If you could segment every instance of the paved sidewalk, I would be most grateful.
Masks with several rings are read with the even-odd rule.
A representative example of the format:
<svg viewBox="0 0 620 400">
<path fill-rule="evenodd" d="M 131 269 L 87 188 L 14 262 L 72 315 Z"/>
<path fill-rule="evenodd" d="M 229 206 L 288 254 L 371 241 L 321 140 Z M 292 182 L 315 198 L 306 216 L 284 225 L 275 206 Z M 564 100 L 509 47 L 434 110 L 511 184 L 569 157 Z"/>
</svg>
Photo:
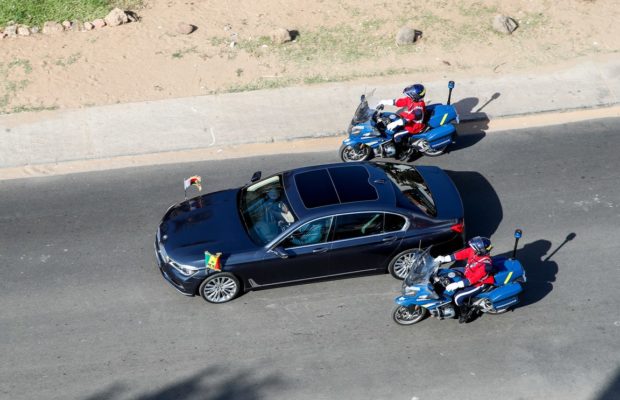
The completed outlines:
<svg viewBox="0 0 620 400">
<path fill-rule="evenodd" d="M 0 168 L 174 151 L 339 135 L 344 133 L 361 94 L 374 88 L 346 82 L 316 86 L 289 88 L 104 106 L 83 109 L 0 115 L 0 129 L 3 139 L 0 149 Z M 592 61 L 551 73 L 472 78 L 466 81 L 458 81 L 452 97 L 463 121 L 486 118 L 490 119 L 537 113 L 612 106 L 620 103 L 620 58 L 601 62 Z M 447 98 L 447 81 L 425 82 L 430 102 L 445 102 Z M 396 97 L 409 82 L 378 86 L 372 99 Z"/>
</svg>

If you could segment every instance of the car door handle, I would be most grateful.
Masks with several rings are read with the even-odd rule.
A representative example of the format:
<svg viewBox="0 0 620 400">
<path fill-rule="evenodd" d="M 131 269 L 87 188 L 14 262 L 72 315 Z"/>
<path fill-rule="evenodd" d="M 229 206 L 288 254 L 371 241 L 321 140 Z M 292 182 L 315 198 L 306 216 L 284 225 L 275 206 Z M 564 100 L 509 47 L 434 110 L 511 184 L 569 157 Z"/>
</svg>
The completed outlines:
<svg viewBox="0 0 620 400">
<path fill-rule="evenodd" d="M 317 248 L 313 250 L 312 253 L 324 253 L 328 251 L 328 248 Z"/>
<path fill-rule="evenodd" d="M 382 239 L 382 242 L 392 242 L 396 240 L 397 238 L 394 236 L 389 236 L 391 237 L 386 237 Z"/>
</svg>

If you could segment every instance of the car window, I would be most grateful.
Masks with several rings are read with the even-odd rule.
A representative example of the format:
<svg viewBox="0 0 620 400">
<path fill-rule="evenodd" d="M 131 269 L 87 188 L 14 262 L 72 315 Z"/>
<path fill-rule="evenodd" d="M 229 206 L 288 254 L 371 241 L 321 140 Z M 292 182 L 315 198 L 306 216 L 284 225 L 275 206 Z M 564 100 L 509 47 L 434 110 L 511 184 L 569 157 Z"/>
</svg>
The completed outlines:
<svg viewBox="0 0 620 400">
<path fill-rule="evenodd" d="M 281 244 L 284 248 L 296 247 L 300 246 L 311 245 L 326 242 L 331 228 L 332 221 L 333 217 L 328 217 L 313 221 L 312 221 L 302 226 L 289 235 Z"/>
<path fill-rule="evenodd" d="M 406 219 L 402 216 L 396 214 L 386 213 L 384 221 L 384 232 L 392 232 L 401 230 L 406 224 Z"/>
<path fill-rule="evenodd" d="M 383 213 L 356 213 L 337 216 L 334 236 L 334 240 L 340 240 L 366 236 L 382 233 L 383 227 Z"/>
<path fill-rule="evenodd" d="M 297 220 L 293 213 L 282 183 L 280 175 L 276 175 L 254 184 L 242 190 L 240 197 L 239 209 L 242 219 L 251 238 L 256 242 L 263 245 L 269 242 L 275 238 Z"/>
</svg>

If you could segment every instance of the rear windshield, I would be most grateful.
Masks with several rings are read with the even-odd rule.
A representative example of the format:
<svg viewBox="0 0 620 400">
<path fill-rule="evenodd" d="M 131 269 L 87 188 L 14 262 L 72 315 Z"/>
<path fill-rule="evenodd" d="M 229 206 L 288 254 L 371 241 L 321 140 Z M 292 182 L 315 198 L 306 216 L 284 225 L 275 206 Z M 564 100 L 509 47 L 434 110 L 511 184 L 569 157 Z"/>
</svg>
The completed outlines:
<svg viewBox="0 0 620 400">
<path fill-rule="evenodd" d="M 437 213 L 436 207 L 430 191 L 422 177 L 414 167 L 405 164 L 383 163 L 376 163 L 377 166 L 383 170 L 397 188 L 408 201 L 429 216 L 435 217 Z"/>
</svg>

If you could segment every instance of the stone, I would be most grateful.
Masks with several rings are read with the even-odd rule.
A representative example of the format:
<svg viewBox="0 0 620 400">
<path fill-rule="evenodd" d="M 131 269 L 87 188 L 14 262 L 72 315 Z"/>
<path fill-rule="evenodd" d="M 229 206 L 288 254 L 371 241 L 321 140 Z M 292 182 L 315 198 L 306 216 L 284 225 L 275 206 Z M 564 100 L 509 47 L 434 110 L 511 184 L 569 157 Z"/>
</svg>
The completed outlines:
<svg viewBox="0 0 620 400">
<path fill-rule="evenodd" d="M 417 39 L 417 35 L 416 30 L 410 27 L 405 26 L 400 28 L 396 35 L 395 41 L 397 45 L 406 45 L 413 44 Z"/>
<path fill-rule="evenodd" d="M 8 37 L 13 37 L 17 36 L 17 32 L 18 26 L 16 25 L 9 25 L 5 27 L 4 32 Z"/>
<path fill-rule="evenodd" d="M 30 29 L 26 26 L 18 26 L 17 30 L 17 34 L 20 36 L 28 36 L 31 34 Z"/>
<path fill-rule="evenodd" d="M 62 25 L 65 30 L 69 30 L 71 27 L 71 22 L 67 20 L 66 20 L 62 22 Z"/>
<path fill-rule="evenodd" d="M 98 28 L 102 28 L 106 26 L 106 22 L 102 19 L 95 19 L 92 23 L 94 27 L 95 28 L 100 29 Z"/>
<path fill-rule="evenodd" d="M 495 31 L 504 34 L 511 34 L 518 28 L 518 23 L 513 19 L 507 16 L 501 15 L 496 15 L 493 20 L 492 26 Z"/>
<path fill-rule="evenodd" d="M 273 31 L 272 31 L 270 35 L 271 41 L 275 44 L 282 44 L 284 43 L 292 40 L 290 32 L 287 29 L 283 28 L 278 28 Z"/>
<path fill-rule="evenodd" d="M 45 34 L 49 34 L 51 35 L 60 33 L 64 31 L 64 30 L 63 26 L 59 23 L 54 21 L 48 21 L 46 22 L 45 22 L 42 29 L 42 33 Z"/>
<path fill-rule="evenodd" d="M 84 30 L 89 31 L 94 29 L 94 25 L 92 23 L 87 21 L 88 22 L 84 22 Z"/>
<path fill-rule="evenodd" d="M 84 24 L 80 21 L 76 20 L 72 20 L 74 21 L 71 21 L 70 29 L 73 31 L 79 32 L 84 30 Z"/>
<path fill-rule="evenodd" d="M 107 25 L 112 27 L 120 25 L 128 22 L 129 21 L 127 16 L 125 12 L 119 8 L 114 8 L 104 19 Z"/>
<path fill-rule="evenodd" d="M 197 28 L 194 25 L 183 22 L 179 22 L 177 26 L 176 31 L 180 34 L 188 35 L 192 33 Z"/>
<path fill-rule="evenodd" d="M 35 27 L 31 27 L 30 30 L 32 34 L 36 34 L 39 33 L 40 30 L 38 26 L 33 26 Z"/>
</svg>

